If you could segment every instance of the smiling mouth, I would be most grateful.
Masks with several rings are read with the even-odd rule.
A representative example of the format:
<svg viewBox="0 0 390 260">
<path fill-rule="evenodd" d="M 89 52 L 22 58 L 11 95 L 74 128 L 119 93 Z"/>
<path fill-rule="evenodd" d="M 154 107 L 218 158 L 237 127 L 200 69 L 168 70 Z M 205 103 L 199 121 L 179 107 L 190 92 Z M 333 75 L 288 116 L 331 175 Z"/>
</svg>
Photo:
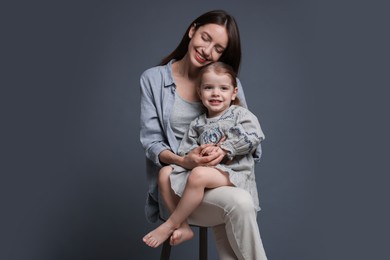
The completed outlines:
<svg viewBox="0 0 390 260">
<path fill-rule="evenodd" d="M 203 63 L 207 62 L 207 59 L 206 59 L 199 53 L 197 51 L 195 57 L 198 62 Z"/>
<path fill-rule="evenodd" d="M 219 104 L 223 101 L 215 100 L 210 100 L 209 103 L 215 105 Z"/>
</svg>

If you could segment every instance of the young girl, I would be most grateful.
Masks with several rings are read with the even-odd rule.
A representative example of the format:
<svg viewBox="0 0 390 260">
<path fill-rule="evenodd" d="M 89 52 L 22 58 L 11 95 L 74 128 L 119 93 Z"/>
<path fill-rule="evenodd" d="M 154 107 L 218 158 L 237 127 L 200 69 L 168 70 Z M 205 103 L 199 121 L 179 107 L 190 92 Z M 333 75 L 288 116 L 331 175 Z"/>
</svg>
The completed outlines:
<svg viewBox="0 0 390 260">
<path fill-rule="evenodd" d="M 211 189 L 223 186 L 233 186 L 247 190 L 252 197 L 256 210 L 260 210 L 254 172 L 254 163 L 253 154 L 264 136 L 259 123 L 255 115 L 245 108 L 237 106 L 237 93 L 238 89 L 234 70 L 227 64 L 220 62 L 215 62 L 202 68 L 200 72 L 200 83 L 197 91 L 201 100 L 207 111 L 193 120 L 178 149 L 178 155 L 183 156 L 195 148 L 200 146 L 202 155 L 207 156 L 213 154 L 224 157 L 220 163 L 214 166 L 197 166 L 190 171 L 178 165 L 165 166 L 159 172 L 159 188 L 165 204 L 171 213 L 170 217 L 162 224 L 143 238 L 144 243 L 152 247 L 157 247 L 170 237 L 170 244 L 175 245 L 192 238 L 193 234 L 186 220 L 189 215 L 196 209 L 203 199 L 205 189 Z"/>
</svg>

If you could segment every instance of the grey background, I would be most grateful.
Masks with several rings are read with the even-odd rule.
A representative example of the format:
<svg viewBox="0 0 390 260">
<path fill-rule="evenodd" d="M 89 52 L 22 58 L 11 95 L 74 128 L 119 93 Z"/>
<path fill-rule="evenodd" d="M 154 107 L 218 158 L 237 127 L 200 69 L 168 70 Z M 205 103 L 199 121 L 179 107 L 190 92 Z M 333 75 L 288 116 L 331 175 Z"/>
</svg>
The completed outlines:
<svg viewBox="0 0 390 260">
<path fill-rule="evenodd" d="M 213 9 L 224 9 L 235 16 L 241 31 L 243 57 L 240 75 L 250 108 L 259 118 L 266 136 L 263 159 L 256 169 L 262 209 L 258 217 L 262 237 L 269 259 L 317 260 L 334 259 L 387 259 L 385 234 L 389 231 L 385 221 L 389 216 L 386 204 L 386 148 L 388 143 L 385 90 L 389 85 L 384 73 L 388 72 L 388 31 L 385 27 L 385 8 L 376 4 L 317 1 L 224 1 L 145 1 L 141 2 L 123 1 L 45 1 L 1 3 L 2 113 L 0 259 L 157 259 L 161 249 L 147 248 L 141 241 L 142 236 L 157 225 L 145 222 L 144 213 L 146 185 L 143 150 L 139 142 L 139 76 L 146 69 L 155 65 L 177 45 L 189 23 L 200 14 Z M 172 259 L 197 259 L 197 239 L 173 248 Z M 210 238 L 209 259 L 217 259 L 215 246 Z"/>
</svg>

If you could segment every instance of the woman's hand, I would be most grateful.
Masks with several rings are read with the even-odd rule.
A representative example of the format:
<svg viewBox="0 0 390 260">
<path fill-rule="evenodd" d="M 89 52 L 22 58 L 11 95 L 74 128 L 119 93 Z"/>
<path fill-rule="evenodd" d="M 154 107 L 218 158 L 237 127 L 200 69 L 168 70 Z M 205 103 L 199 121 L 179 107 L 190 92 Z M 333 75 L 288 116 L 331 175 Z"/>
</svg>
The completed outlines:
<svg viewBox="0 0 390 260">
<path fill-rule="evenodd" d="M 226 151 L 225 151 L 219 147 L 212 144 L 207 144 L 197 147 L 190 152 L 186 155 L 183 158 L 182 166 L 187 169 L 192 169 L 197 166 L 214 166 L 221 162 L 222 160 L 225 156 L 226 155 Z"/>
<path fill-rule="evenodd" d="M 212 145 L 210 144 L 211 145 L 200 146 L 196 147 L 183 157 L 182 166 L 187 169 L 191 169 L 190 170 L 196 167 L 197 166 L 203 165 L 209 161 L 210 159 L 207 158 L 207 156 L 203 156 L 202 153 L 202 151 L 205 147 L 210 146 Z"/>
</svg>

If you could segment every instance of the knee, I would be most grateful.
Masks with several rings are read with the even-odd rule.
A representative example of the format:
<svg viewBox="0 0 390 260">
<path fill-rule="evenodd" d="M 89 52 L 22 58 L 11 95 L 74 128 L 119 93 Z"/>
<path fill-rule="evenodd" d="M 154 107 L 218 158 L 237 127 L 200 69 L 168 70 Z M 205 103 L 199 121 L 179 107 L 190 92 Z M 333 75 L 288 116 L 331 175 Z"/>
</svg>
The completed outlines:
<svg viewBox="0 0 390 260">
<path fill-rule="evenodd" d="M 206 171 L 203 169 L 206 167 L 199 167 L 201 166 L 193 168 L 188 178 L 188 182 L 187 180 L 188 185 L 197 186 L 202 184 L 205 177 Z"/>
<path fill-rule="evenodd" d="M 158 183 L 160 187 L 166 185 L 168 182 L 169 184 L 169 177 L 172 171 L 172 168 L 169 166 L 164 166 L 164 167 L 160 169 L 158 179 Z"/>
<path fill-rule="evenodd" d="M 231 212 L 242 215 L 243 216 L 248 216 L 256 212 L 253 200 L 249 193 L 241 189 L 237 188 L 236 187 L 237 190 L 233 193 L 232 194 L 231 199 L 231 203 L 232 207 L 231 208 Z"/>
</svg>

